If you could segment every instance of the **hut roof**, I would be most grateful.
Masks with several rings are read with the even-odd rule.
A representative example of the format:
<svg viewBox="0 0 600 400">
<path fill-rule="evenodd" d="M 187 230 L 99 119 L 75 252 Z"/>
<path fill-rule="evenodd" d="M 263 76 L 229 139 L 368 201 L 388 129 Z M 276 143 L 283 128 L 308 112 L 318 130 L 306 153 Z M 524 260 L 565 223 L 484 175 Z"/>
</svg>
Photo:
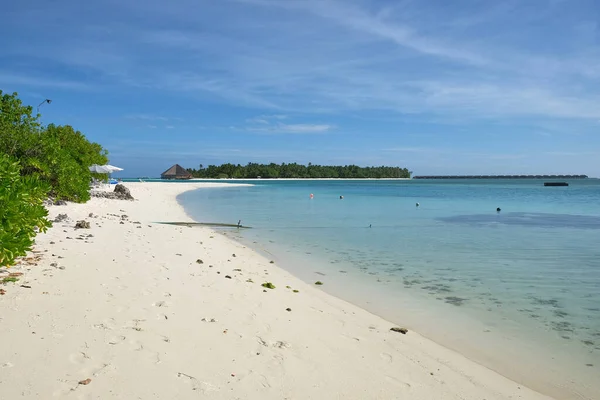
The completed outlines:
<svg viewBox="0 0 600 400">
<path fill-rule="evenodd" d="M 176 164 L 161 174 L 161 177 L 174 178 L 191 178 L 192 176 L 189 172 L 189 171 L 182 167 L 178 164 Z"/>
</svg>

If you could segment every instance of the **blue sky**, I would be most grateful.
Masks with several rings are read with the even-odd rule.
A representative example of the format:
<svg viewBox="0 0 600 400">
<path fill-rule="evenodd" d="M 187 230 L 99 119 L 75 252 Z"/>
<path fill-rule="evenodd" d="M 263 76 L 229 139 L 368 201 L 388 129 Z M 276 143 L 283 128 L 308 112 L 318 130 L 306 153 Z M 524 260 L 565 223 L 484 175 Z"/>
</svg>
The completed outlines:
<svg viewBox="0 0 600 400">
<path fill-rule="evenodd" d="M 582 173 L 600 177 L 600 3 L 595 0 L 453 0 L 415 1 L 407 0 L 94 0 L 36 0 L 4 2 L 0 27 L 0 90 L 17 91 L 26 103 L 36 105 L 47 97 L 54 101 L 41 107 L 43 123 L 70 124 L 109 149 L 112 164 L 126 168 L 123 176 L 155 176 L 176 162 L 188 167 L 211 163 L 282 162 L 406 166 L 417 174 L 506 173 Z"/>
</svg>

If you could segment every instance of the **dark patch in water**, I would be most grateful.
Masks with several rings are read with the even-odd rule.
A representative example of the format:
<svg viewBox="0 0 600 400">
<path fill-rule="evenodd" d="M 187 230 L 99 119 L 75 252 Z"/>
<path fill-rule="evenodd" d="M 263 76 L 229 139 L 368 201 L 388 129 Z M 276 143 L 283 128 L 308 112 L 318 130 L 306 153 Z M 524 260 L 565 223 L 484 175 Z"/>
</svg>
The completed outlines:
<svg viewBox="0 0 600 400">
<path fill-rule="evenodd" d="M 442 284 L 435 284 L 433 285 L 423 286 L 422 289 L 424 290 L 428 290 L 434 293 L 448 293 L 452 292 L 452 291 L 448 285 Z"/>
<path fill-rule="evenodd" d="M 326 276 L 327 275 L 321 272 L 316 271 L 315 273 L 322 276 Z"/>
<path fill-rule="evenodd" d="M 553 312 L 556 317 L 563 318 L 567 316 L 569 314 L 563 311 L 558 310 L 554 310 Z"/>
<path fill-rule="evenodd" d="M 530 317 L 533 318 L 540 318 L 540 315 L 534 314 L 530 314 Z"/>
<path fill-rule="evenodd" d="M 456 306 L 461 306 L 464 302 L 468 300 L 469 299 L 452 296 L 448 296 L 450 297 L 445 297 L 445 302 Z"/>
<path fill-rule="evenodd" d="M 571 324 L 568 322 L 562 321 L 564 322 L 551 322 L 552 328 L 553 329 L 560 332 L 572 332 L 574 331 Z"/>
<path fill-rule="evenodd" d="M 341 270 L 338 272 L 343 273 L 344 273 L 344 274 L 348 272 L 346 271 Z"/>
<path fill-rule="evenodd" d="M 487 226 L 495 226 L 499 224 L 549 228 L 568 228 L 591 229 L 600 229 L 600 217 L 596 216 L 591 216 L 564 214 L 540 213 L 534 213 L 512 212 L 513 213 L 460 215 L 439 218 L 441 221 L 482 227 Z"/>
<path fill-rule="evenodd" d="M 533 303 L 535 304 L 547 306 L 551 306 L 555 308 L 560 308 L 559 304 L 557 299 L 550 299 L 548 300 L 535 297 L 532 297 Z"/>
<path fill-rule="evenodd" d="M 593 346 L 594 344 L 594 342 L 589 340 L 582 340 L 582 343 L 589 346 Z"/>
<path fill-rule="evenodd" d="M 566 336 L 561 336 L 561 338 L 569 340 L 570 339 L 572 338 L 569 336 L 564 335 Z"/>
<path fill-rule="evenodd" d="M 584 365 L 588 366 L 586 367 L 593 367 L 593 364 L 589 363 Z"/>
</svg>

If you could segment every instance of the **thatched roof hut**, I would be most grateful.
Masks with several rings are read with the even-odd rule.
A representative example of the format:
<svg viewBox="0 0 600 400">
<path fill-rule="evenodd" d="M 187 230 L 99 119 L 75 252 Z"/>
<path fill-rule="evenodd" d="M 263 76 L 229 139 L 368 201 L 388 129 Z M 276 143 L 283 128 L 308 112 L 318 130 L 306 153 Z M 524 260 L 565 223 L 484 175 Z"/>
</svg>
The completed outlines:
<svg viewBox="0 0 600 400">
<path fill-rule="evenodd" d="M 191 173 L 187 170 L 179 165 L 180 164 L 176 164 L 161 174 L 161 179 L 191 179 L 192 177 Z"/>
</svg>

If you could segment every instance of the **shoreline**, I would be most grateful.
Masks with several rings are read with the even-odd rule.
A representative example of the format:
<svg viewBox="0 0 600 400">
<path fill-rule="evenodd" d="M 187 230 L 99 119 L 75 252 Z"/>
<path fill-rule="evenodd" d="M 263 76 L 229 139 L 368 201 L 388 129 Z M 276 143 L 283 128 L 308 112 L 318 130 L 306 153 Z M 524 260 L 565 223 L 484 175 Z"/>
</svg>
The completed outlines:
<svg viewBox="0 0 600 400">
<path fill-rule="evenodd" d="M 363 282 L 367 275 L 354 274 L 350 265 L 335 264 L 346 271 L 331 270 L 330 259 L 317 257 L 310 247 L 304 248 L 284 243 L 272 236 L 265 238 L 263 234 L 248 232 L 242 235 L 232 231 L 219 231 L 233 240 L 277 260 L 281 267 L 309 285 L 319 278 L 326 284 L 321 288 L 332 296 L 339 298 L 393 323 L 403 323 L 427 338 L 480 364 L 508 378 L 542 393 L 564 399 L 596 398 L 600 391 L 600 386 L 595 383 L 594 371 L 597 361 L 587 356 L 585 346 L 578 346 L 574 343 L 565 344 L 563 340 L 544 332 L 528 331 L 524 319 L 509 319 L 518 315 L 489 320 L 482 307 L 457 314 L 452 310 L 443 311 L 444 305 L 429 298 L 417 297 L 412 294 L 393 292 L 384 286 Z M 182 197 L 179 204 L 195 208 Z M 209 214 L 211 209 L 204 208 Z"/>
<path fill-rule="evenodd" d="M 411 331 L 404 335 L 389 330 L 395 325 L 300 280 L 251 249 L 207 227 L 192 228 L 152 223 L 160 221 L 192 221 L 175 197 L 185 191 L 216 186 L 199 183 L 168 185 L 147 182 L 125 184 L 137 200 L 133 202 L 93 198 L 89 203 L 50 207 L 50 217 L 66 212 L 70 219 L 37 236 L 34 254 L 42 259 L 13 267 L 9 272 L 24 272 L 17 284 L 8 284 L 0 302 L 3 345 L 0 349 L 0 391 L 10 398 L 80 398 L 85 395 L 100 398 L 197 398 L 200 393 L 212 398 L 275 398 L 328 398 L 503 399 L 508 398 L 549 399 Z M 72 229 L 78 218 L 91 222 L 91 229 Z M 275 290 L 261 287 L 262 282 L 274 282 Z M 77 383 L 91 378 L 90 385 Z"/>
</svg>

